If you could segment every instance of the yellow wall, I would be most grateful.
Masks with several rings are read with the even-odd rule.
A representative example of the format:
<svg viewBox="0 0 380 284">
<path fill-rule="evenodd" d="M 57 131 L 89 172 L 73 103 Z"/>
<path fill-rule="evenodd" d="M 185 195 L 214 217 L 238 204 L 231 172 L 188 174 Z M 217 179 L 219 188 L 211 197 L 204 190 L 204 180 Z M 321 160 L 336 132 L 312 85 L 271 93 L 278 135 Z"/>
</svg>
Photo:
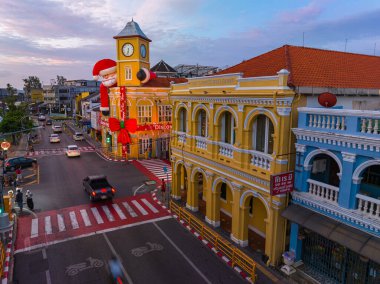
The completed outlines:
<svg viewBox="0 0 380 284">
<path fill-rule="evenodd" d="M 32 89 L 30 93 L 32 102 L 36 103 L 37 102 L 42 102 L 44 101 L 43 90 L 44 89 Z"/>
</svg>

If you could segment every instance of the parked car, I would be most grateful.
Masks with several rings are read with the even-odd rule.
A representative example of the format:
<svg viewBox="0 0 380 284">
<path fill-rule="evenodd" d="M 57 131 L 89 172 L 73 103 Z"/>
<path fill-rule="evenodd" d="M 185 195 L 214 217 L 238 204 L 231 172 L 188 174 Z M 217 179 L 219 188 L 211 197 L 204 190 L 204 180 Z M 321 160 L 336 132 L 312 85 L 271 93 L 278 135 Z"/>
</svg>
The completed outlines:
<svg viewBox="0 0 380 284">
<path fill-rule="evenodd" d="M 83 187 L 85 191 L 89 194 L 90 200 L 91 201 L 107 199 L 112 199 L 116 193 L 116 189 L 111 186 L 108 181 L 106 176 L 104 175 L 97 175 L 93 176 L 88 176 L 83 179 Z"/>
<path fill-rule="evenodd" d="M 83 133 L 79 132 L 75 132 L 73 136 L 73 139 L 76 141 L 82 141 L 84 140 L 84 136 Z"/>
<path fill-rule="evenodd" d="M 58 125 L 53 125 L 52 128 L 54 133 L 62 133 L 62 126 Z"/>
<path fill-rule="evenodd" d="M 60 138 L 58 134 L 51 134 L 50 137 L 50 143 L 58 143 L 60 142 Z"/>
<path fill-rule="evenodd" d="M 66 151 L 67 158 L 68 157 L 80 157 L 80 151 L 77 145 L 68 145 Z"/>
<path fill-rule="evenodd" d="M 32 158 L 20 157 L 12 157 L 14 158 L 9 158 L 5 160 L 4 168 L 4 172 L 15 171 L 18 167 L 25 168 L 30 167 L 34 165 L 37 165 L 37 160 Z"/>
<path fill-rule="evenodd" d="M 41 121 L 45 121 L 46 119 L 46 117 L 45 116 L 41 114 L 40 116 L 39 114 L 38 120 Z"/>
<path fill-rule="evenodd" d="M 52 125 L 52 120 L 48 119 L 47 121 L 46 119 L 46 125 Z"/>
</svg>

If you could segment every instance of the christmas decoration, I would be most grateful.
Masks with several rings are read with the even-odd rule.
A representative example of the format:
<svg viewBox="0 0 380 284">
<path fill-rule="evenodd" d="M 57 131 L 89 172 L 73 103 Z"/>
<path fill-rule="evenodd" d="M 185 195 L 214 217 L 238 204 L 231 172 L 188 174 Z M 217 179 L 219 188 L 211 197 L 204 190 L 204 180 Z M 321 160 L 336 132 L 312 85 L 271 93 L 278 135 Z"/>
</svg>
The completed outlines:
<svg viewBox="0 0 380 284">
<path fill-rule="evenodd" d="M 103 115 L 109 115 L 109 107 L 108 88 L 117 86 L 117 82 L 116 63 L 113 59 L 102 59 L 95 64 L 93 68 L 93 76 L 94 80 L 98 80 L 102 76 L 102 83 L 100 86 L 100 103 L 101 101 L 100 109 Z"/>
<path fill-rule="evenodd" d="M 332 107 L 337 103 L 337 99 L 335 95 L 331 93 L 327 92 L 323 92 L 325 93 L 321 93 L 318 97 L 318 101 L 321 106 L 326 107 Z"/>
<path fill-rule="evenodd" d="M 135 119 L 126 119 L 125 121 L 121 120 L 119 121 L 118 119 L 111 117 L 108 122 L 109 122 L 109 127 L 111 132 L 114 132 L 119 131 L 118 137 L 117 138 L 117 142 L 123 144 L 128 144 L 131 142 L 129 134 L 129 132 L 133 133 L 136 132 L 137 126 L 137 120 Z"/>
<path fill-rule="evenodd" d="M 137 73 L 137 77 L 141 82 L 142 83 L 147 83 L 148 81 L 157 77 L 156 73 L 152 72 L 145 68 L 141 68 Z"/>
</svg>

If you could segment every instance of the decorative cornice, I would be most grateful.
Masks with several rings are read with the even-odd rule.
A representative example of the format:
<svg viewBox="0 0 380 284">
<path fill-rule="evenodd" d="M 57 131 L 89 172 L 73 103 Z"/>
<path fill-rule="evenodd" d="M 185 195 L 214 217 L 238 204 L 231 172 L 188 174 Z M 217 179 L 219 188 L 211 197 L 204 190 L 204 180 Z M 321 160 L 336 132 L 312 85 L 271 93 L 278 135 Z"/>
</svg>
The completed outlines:
<svg viewBox="0 0 380 284">
<path fill-rule="evenodd" d="M 291 108 L 289 107 L 278 107 L 277 109 L 277 113 L 281 116 L 289 116 L 291 112 Z"/>
<path fill-rule="evenodd" d="M 244 105 L 238 105 L 238 112 L 243 112 L 244 108 Z"/>
<path fill-rule="evenodd" d="M 328 144 L 336 146 L 343 147 L 350 149 L 356 149 L 368 151 L 373 152 L 380 152 L 380 139 L 363 136 L 355 135 L 346 135 L 338 133 L 334 133 L 318 131 L 307 130 L 302 128 L 293 128 L 292 131 L 296 135 L 297 141 L 301 141 L 314 142 Z"/>
<path fill-rule="evenodd" d="M 306 148 L 307 146 L 302 144 L 296 143 L 295 142 L 296 150 L 296 151 L 300 153 L 304 153 L 306 152 Z"/>
<path fill-rule="evenodd" d="M 273 98 L 263 98 L 241 97 L 225 97 L 203 96 L 176 96 L 172 95 L 170 96 L 173 101 L 177 100 L 178 101 L 188 101 L 202 103 L 214 103 L 223 104 L 250 105 L 273 106 L 274 102 Z M 287 97 L 285 98 L 277 98 L 276 103 L 278 107 L 291 107 L 292 102 L 294 97 Z"/>
<path fill-rule="evenodd" d="M 210 110 L 211 109 L 213 109 L 214 108 L 214 104 L 213 103 L 209 103 Z"/>
<path fill-rule="evenodd" d="M 341 152 L 343 159 L 343 161 L 350 162 L 352 163 L 355 162 L 356 158 L 356 154 L 345 152 Z"/>
<path fill-rule="evenodd" d="M 231 182 L 231 184 L 233 188 L 231 189 L 236 190 L 241 190 L 243 187 L 243 185 L 233 182 Z"/>
<path fill-rule="evenodd" d="M 366 117 L 370 117 L 374 119 L 379 118 L 380 118 L 380 111 L 362 110 L 339 109 L 338 109 L 320 108 L 301 107 L 297 109 L 299 113 L 315 114 L 332 115 L 347 116 Z"/>
</svg>

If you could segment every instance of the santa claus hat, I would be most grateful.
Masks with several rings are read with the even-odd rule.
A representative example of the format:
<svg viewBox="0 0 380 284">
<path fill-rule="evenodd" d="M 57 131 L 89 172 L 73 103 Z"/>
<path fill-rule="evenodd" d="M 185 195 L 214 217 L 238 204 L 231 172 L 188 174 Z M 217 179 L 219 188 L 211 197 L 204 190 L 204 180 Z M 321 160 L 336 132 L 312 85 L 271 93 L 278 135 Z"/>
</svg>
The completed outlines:
<svg viewBox="0 0 380 284">
<path fill-rule="evenodd" d="M 102 59 L 95 64 L 93 68 L 93 76 L 94 80 L 98 80 L 99 78 L 99 76 L 103 76 L 108 74 L 116 72 L 116 63 L 114 60 L 110 59 Z"/>
</svg>

